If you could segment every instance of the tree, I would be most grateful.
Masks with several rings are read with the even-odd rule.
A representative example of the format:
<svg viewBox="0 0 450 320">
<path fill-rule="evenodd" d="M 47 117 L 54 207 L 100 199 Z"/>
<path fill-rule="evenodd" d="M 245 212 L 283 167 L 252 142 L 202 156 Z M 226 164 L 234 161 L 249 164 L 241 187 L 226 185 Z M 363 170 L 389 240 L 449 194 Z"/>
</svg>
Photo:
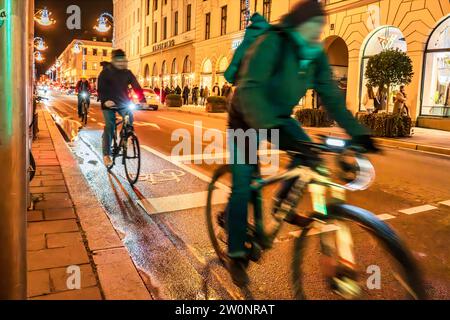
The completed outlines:
<svg viewBox="0 0 450 320">
<path fill-rule="evenodd" d="M 378 87 L 380 94 L 385 90 L 387 90 L 387 98 L 389 102 L 390 87 L 394 85 L 407 85 L 412 82 L 413 71 L 411 59 L 409 57 L 406 53 L 397 49 L 387 49 L 376 55 L 370 57 L 368 61 L 365 76 L 368 81 L 368 84 L 373 87 Z"/>
</svg>

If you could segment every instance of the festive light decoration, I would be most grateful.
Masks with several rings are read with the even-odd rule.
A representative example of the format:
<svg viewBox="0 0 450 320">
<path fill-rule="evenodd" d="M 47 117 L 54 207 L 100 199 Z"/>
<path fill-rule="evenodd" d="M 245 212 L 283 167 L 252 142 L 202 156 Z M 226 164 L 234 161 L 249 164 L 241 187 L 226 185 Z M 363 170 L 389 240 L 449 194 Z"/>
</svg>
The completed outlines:
<svg viewBox="0 0 450 320">
<path fill-rule="evenodd" d="M 45 41 L 40 37 L 35 37 L 34 40 L 34 44 L 35 48 L 39 51 L 45 51 L 48 47 L 47 45 L 46 47 Z"/>
<path fill-rule="evenodd" d="M 114 22 L 114 17 L 110 14 L 106 12 L 104 14 L 103 12 L 97 20 L 98 24 L 99 25 L 94 26 L 94 29 L 98 31 L 98 32 L 105 33 L 109 31 L 111 29 Z"/>
<path fill-rule="evenodd" d="M 45 6 L 44 9 L 38 10 L 35 15 L 34 18 L 34 20 L 43 26 L 49 26 L 55 24 L 56 22 L 55 20 L 50 18 L 50 17 L 52 14 Z"/>
<path fill-rule="evenodd" d="M 43 62 L 45 59 L 41 53 L 41 52 L 38 51 L 34 53 L 35 61 L 39 62 Z"/>
<path fill-rule="evenodd" d="M 81 41 L 75 41 L 73 46 L 72 51 L 74 54 L 78 54 L 81 53 L 82 49 L 82 46 L 85 44 Z"/>
</svg>

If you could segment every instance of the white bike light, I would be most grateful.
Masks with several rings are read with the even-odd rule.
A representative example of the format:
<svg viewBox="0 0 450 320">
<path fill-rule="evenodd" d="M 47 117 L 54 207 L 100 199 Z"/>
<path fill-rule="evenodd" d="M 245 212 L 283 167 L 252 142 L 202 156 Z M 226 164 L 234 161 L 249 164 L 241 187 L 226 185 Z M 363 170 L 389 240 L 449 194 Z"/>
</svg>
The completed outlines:
<svg viewBox="0 0 450 320">
<path fill-rule="evenodd" d="M 132 103 L 131 102 L 128 106 L 129 109 L 131 110 L 135 110 L 136 109 L 136 105 Z"/>
<path fill-rule="evenodd" d="M 340 139 L 334 138 L 327 138 L 325 142 L 328 146 L 342 148 L 346 147 L 345 146 L 345 141 Z"/>
<path fill-rule="evenodd" d="M 82 97 L 85 98 L 87 98 L 87 94 L 86 93 L 82 93 Z"/>
</svg>

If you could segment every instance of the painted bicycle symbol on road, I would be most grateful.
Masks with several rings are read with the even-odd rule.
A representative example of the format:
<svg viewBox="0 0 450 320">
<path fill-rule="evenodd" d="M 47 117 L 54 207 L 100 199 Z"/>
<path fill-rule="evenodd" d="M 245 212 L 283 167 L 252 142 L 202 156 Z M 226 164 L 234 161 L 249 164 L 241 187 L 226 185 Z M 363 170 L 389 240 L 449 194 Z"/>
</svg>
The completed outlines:
<svg viewBox="0 0 450 320">
<path fill-rule="evenodd" d="M 180 182 L 181 181 L 181 177 L 185 176 L 186 173 L 184 171 L 173 169 L 164 169 L 157 173 L 144 174 L 139 177 L 139 181 L 143 181 L 148 182 L 153 185 L 162 183 L 170 181 Z"/>
</svg>

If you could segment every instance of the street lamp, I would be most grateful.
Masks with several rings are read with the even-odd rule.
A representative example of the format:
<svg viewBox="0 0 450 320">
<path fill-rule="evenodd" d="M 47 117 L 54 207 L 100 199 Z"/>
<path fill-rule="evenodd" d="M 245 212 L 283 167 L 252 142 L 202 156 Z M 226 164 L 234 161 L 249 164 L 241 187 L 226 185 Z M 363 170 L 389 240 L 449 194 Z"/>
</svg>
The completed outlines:
<svg viewBox="0 0 450 320">
<path fill-rule="evenodd" d="M 46 47 L 45 41 L 40 37 L 35 37 L 34 39 L 35 45 L 34 43 L 35 48 L 39 51 L 45 51 L 48 47 L 47 45 Z"/>
<path fill-rule="evenodd" d="M 52 14 L 45 6 L 44 9 L 41 9 L 36 12 L 34 18 L 34 20 L 43 26 L 49 26 L 56 23 L 56 21 L 55 20 L 50 18 L 50 17 Z"/>
</svg>

